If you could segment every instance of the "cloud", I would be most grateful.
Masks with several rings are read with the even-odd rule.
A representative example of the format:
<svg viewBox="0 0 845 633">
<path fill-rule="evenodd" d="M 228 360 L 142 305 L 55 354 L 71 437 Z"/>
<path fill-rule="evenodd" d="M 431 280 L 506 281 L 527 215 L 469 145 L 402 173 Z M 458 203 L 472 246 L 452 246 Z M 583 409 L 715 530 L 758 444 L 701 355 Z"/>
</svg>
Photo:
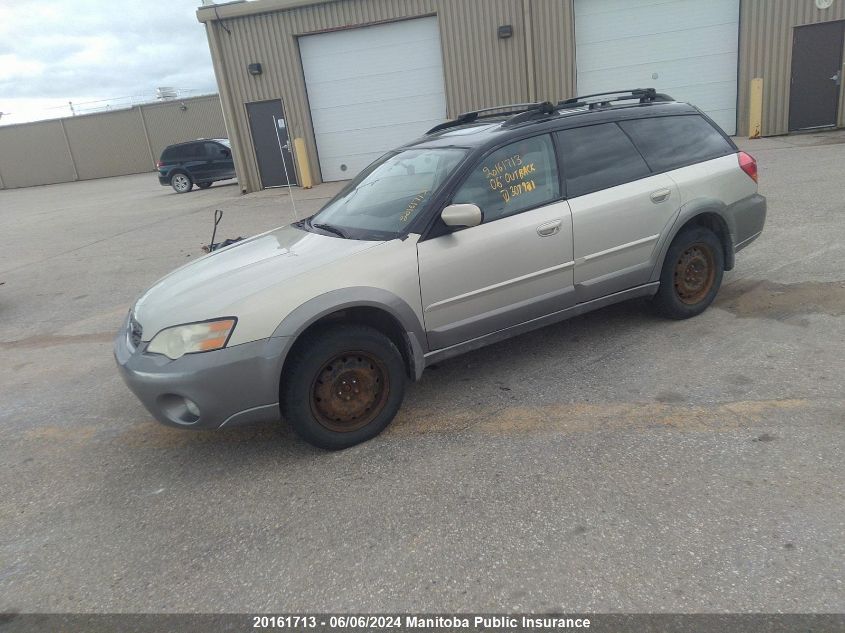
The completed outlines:
<svg viewBox="0 0 845 633">
<path fill-rule="evenodd" d="M 37 100 L 81 101 L 145 95 L 152 99 L 158 86 L 168 86 L 201 92 L 217 92 L 204 27 L 195 19 L 199 0 L 61 0 L 0 0 L 0 111 L 12 111 L 11 105 Z"/>
</svg>

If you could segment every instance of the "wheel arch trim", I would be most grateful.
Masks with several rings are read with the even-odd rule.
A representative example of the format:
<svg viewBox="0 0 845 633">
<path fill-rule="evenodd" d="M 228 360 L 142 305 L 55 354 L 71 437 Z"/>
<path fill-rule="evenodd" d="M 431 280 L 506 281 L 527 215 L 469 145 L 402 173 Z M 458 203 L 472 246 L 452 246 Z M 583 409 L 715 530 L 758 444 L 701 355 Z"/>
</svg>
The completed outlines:
<svg viewBox="0 0 845 633">
<path fill-rule="evenodd" d="M 351 308 L 374 308 L 385 313 L 396 321 L 405 335 L 406 351 L 408 353 L 414 378 L 419 379 L 425 366 L 424 356 L 427 351 L 425 332 L 420 320 L 406 301 L 389 291 L 380 288 L 360 286 L 333 290 L 312 298 L 291 311 L 281 322 L 272 334 L 272 338 L 282 338 L 287 339 L 285 355 L 304 332 L 322 318 L 339 311 Z"/>
<path fill-rule="evenodd" d="M 658 253 L 651 274 L 650 281 L 659 281 L 664 261 L 670 246 L 676 237 L 690 221 L 703 216 L 711 216 L 717 218 L 726 236 L 720 237 L 724 251 L 724 257 L 725 271 L 730 270 L 734 267 L 735 257 L 735 250 L 734 246 L 736 231 L 732 218 L 725 203 L 715 198 L 698 198 L 684 204 L 671 227 L 658 247 Z"/>
</svg>

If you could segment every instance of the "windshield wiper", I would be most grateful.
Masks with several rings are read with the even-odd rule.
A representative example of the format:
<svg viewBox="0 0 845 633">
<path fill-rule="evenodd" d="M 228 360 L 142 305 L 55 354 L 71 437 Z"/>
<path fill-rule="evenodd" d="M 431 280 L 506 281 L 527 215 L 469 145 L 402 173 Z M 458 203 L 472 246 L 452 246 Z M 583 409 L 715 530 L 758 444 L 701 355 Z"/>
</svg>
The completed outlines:
<svg viewBox="0 0 845 633">
<path fill-rule="evenodd" d="M 310 225 L 315 228 L 319 229 L 335 234 L 344 239 L 348 239 L 348 235 L 341 229 L 332 225 L 321 223 L 316 223 L 310 222 Z"/>
</svg>

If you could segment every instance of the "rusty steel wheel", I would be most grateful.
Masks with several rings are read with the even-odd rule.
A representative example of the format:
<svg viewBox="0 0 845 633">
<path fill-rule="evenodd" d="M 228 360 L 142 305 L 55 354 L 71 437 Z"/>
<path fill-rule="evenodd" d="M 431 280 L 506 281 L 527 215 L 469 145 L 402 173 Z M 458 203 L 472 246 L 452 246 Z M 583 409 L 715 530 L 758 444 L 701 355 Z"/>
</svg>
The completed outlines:
<svg viewBox="0 0 845 633">
<path fill-rule="evenodd" d="M 713 253 L 708 245 L 700 242 L 688 246 L 681 254 L 674 267 L 674 288 L 680 301 L 688 305 L 695 305 L 702 301 L 708 294 L 713 286 L 716 275 L 716 268 Z"/>
<path fill-rule="evenodd" d="M 717 235 L 707 228 L 693 225 L 683 228 L 671 243 L 662 265 L 658 291 L 651 300 L 652 307 L 661 315 L 673 319 L 686 319 L 700 314 L 713 302 L 722 282 L 725 258 L 723 245 Z"/>
<path fill-rule="evenodd" d="M 317 421 L 330 431 L 346 433 L 358 430 L 370 424 L 384 409 L 390 389 L 389 375 L 384 363 L 371 354 L 361 351 L 351 351 L 336 355 L 323 365 L 314 378 L 311 389 L 311 409 Z"/>
</svg>

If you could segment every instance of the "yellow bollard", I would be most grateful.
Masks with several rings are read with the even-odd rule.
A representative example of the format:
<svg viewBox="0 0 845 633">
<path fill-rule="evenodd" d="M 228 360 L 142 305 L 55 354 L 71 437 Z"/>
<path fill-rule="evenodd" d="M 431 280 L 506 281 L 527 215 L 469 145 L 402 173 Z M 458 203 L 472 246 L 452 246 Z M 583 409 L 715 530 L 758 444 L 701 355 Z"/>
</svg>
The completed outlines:
<svg viewBox="0 0 845 633">
<path fill-rule="evenodd" d="M 297 138 L 293 140 L 294 148 L 294 153 L 297 163 L 301 182 L 300 185 L 303 189 L 309 189 L 313 187 L 313 181 L 304 140 L 303 138 Z"/>
<path fill-rule="evenodd" d="M 762 125 L 763 86 L 763 78 L 753 78 L 750 83 L 749 104 L 749 139 L 756 139 L 761 137 Z"/>
</svg>

